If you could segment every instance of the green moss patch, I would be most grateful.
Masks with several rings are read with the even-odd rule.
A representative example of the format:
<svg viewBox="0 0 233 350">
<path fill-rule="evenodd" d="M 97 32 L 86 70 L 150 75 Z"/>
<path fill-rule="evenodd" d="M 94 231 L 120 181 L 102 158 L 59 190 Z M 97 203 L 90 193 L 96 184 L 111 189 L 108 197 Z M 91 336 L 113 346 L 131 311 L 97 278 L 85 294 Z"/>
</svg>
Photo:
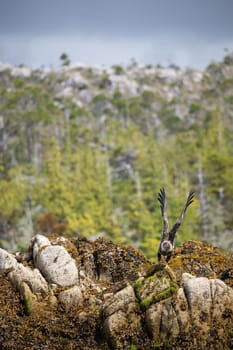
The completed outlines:
<svg viewBox="0 0 233 350">
<path fill-rule="evenodd" d="M 138 279 L 135 283 L 134 287 L 135 293 L 139 301 L 140 305 L 142 309 L 146 309 L 152 304 L 171 297 L 175 293 L 176 293 L 179 287 L 176 281 L 173 273 L 171 269 L 167 266 L 160 264 L 156 264 L 151 267 L 147 272 L 146 277 L 142 277 Z"/>
</svg>

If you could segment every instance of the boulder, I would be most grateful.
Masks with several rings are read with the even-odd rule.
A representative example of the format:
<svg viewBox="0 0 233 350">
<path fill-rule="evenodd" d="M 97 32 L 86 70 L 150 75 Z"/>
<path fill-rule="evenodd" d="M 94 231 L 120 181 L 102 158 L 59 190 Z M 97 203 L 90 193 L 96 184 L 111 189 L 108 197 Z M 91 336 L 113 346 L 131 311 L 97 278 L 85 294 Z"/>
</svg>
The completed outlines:
<svg viewBox="0 0 233 350">
<path fill-rule="evenodd" d="M 38 294 L 39 293 L 45 296 L 46 295 L 48 294 L 49 290 L 47 282 L 37 268 L 33 269 L 20 263 L 18 263 L 16 268 L 11 272 L 9 273 L 9 277 L 12 283 L 16 288 L 16 289 L 20 290 L 22 283 L 26 283 L 34 294 Z"/>
<path fill-rule="evenodd" d="M 60 292 L 59 295 L 58 299 L 64 306 L 66 311 L 77 305 L 83 305 L 83 297 L 82 292 L 79 286 L 74 286 L 70 288 Z"/>
<path fill-rule="evenodd" d="M 141 344 L 141 340 L 145 338 L 143 331 L 140 325 L 140 321 L 141 322 L 138 304 L 135 296 L 133 287 L 130 285 L 118 292 L 109 300 L 105 304 L 103 309 L 104 321 L 103 330 L 104 328 L 104 334 L 110 347 L 114 349 L 121 349 L 123 350 L 129 348 L 130 344 L 137 346 Z"/>
<path fill-rule="evenodd" d="M 0 274 L 14 270 L 17 266 L 17 261 L 14 256 L 14 255 L 9 253 L 3 249 L 1 247 L 0 249 Z"/>
<path fill-rule="evenodd" d="M 50 245 L 50 242 L 44 237 L 40 235 L 37 235 L 34 240 L 33 247 L 33 255 L 35 266 L 38 268 L 49 283 L 54 283 L 60 286 L 68 286 L 75 285 L 78 281 L 78 272 L 76 264 L 74 260 L 63 246 L 55 245 Z"/>
<path fill-rule="evenodd" d="M 148 308 L 152 303 L 156 303 L 173 295 L 178 290 L 178 286 L 168 267 L 165 267 L 161 265 L 156 265 L 155 268 L 159 267 L 157 272 L 156 268 L 152 276 L 146 277 L 142 277 L 137 280 L 135 286 L 135 291 L 136 295 L 140 302 L 141 308 Z"/>
</svg>

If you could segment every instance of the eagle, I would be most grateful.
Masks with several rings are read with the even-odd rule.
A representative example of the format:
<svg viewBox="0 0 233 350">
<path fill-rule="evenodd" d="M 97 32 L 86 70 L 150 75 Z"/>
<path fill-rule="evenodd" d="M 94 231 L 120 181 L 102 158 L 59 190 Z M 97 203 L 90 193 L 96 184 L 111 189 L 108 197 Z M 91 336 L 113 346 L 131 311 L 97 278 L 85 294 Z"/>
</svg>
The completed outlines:
<svg viewBox="0 0 233 350">
<path fill-rule="evenodd" d="M 169 261 L 172 255 L 174 249 L 174 245 L 177 232 L 184 218 L 185 214 L 186 211 L 189 205 L 194 201 L 194 197 L 195 193 L 194 191 L 190 191 L 187 198 L 186 202 L 182 210 L 180 215 L 170 230 L 169 231 L 168 217 L 167 219 L 166 208 L 166 194 L 164 188 L 161 188 L 158 194 L 158 200 L 160 204 L 161 211 L 163 220 L 163 226 L 162 235 L 158 251 L 158 261 L 160 261 L 163 255 L 165 257 L 167 262 Z"/>
</svg>

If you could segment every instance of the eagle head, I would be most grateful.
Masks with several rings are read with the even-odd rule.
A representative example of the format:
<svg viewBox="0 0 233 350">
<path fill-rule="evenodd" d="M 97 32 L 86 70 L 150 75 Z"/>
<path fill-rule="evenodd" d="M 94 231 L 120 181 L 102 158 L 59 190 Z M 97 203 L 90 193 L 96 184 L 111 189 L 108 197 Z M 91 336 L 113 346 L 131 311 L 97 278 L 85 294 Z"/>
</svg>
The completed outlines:
<svg viewBox="0 0 233 350">
<path fill-rule="evenodd" d="M 164 240 L 162 243 L 161 241 L 160 252 L 162 255 L 167 255 L 171 253 L 172 253 L 173 249 L 173 246 L 171 242 L 167 240 Z"/>
</svg>

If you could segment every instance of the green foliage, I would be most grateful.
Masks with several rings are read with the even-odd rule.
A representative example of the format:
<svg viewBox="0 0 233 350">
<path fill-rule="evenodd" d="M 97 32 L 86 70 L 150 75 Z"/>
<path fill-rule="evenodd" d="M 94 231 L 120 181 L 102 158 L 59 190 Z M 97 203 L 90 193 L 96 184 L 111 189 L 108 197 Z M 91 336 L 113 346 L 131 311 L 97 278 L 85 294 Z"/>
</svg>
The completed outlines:
<svg viewBox="0 0 233 350">
<path fill-rule="evenodd" d="M 105 89 L 109 84 L 109 79 L 108 75 L 103 75 L 99 83 L 99 88 L 101 89 Z"/>
<path fill-rule="evenodd" d="M 116 75 L 120 75 L 124 73 L 124 70 L 122 66 L 120 65 L 114 65 L 113 68 Z"/>
<path fill-rule="evenodd" d="M 133 344 L 131 344 L 129 349 L 132 350 L 137 350 L 137 346 Z"/>
<path fill-rule="evenodd" d="M 159 337 L 158 337 L 154 340 L 154 344 L 153 348 L 154 350 L 162 348 L 161 347 L 161 341 Z"/>
<path fill-rule="evenodd" d="M 200 111 L 201 109 L 201 104 L 197 103 L 193 103 L 195 102 L 191 103 L 190 108 L 190 113 L 195 113 Z"/>
<path fill-rule="evenodd" d="M 28 295 L 29 296 L 25 297 L 24 301 L 25 311 L 26 315 L 29 316 L 32 312 L 32 301 L 30 296 Z"/>
<path fill-rule="evenodd" d="M 142 94 L 142 107 L 145 108 L 150 108 L 151 104 L 154 102 L 155 98 L 155 94 L 154 92 L 149 90 L 145 90 Z"/>
<path fill-rule="evenodd" d="M 0 175 L 0 212 L 5 218 L 13 223 L 15 222 L 16 218 L 22 216 L 23 205 L 27 197 L 27 183 L 25 179 L 22 174 L 22 168 L 16 167 L 4 172 L 4 169 L 0 169 L 1 170 Z"/>
<path fill-rule="evenodd" d="M 68 66 L 70 64 L 70 60 L 68 54 L 67 53 L 63 53 L 60 55 L 60 59 L 61 61 L 63 66 Z"/>
<path fill-rule="evenodd" d="M 22 88 L 23 87 L 25 83 L 23 79 L 16 79 L 14 82 L 15 88 Z"/>
<path fill-rule="evenodd" d="M 127 102 L 119 90 L 115 90 L 114 94 L 113 95 L 112 101 L 113 105 L 117 107 L 120 112 L 125 112 L 127 108 Z"/>
</svg>

